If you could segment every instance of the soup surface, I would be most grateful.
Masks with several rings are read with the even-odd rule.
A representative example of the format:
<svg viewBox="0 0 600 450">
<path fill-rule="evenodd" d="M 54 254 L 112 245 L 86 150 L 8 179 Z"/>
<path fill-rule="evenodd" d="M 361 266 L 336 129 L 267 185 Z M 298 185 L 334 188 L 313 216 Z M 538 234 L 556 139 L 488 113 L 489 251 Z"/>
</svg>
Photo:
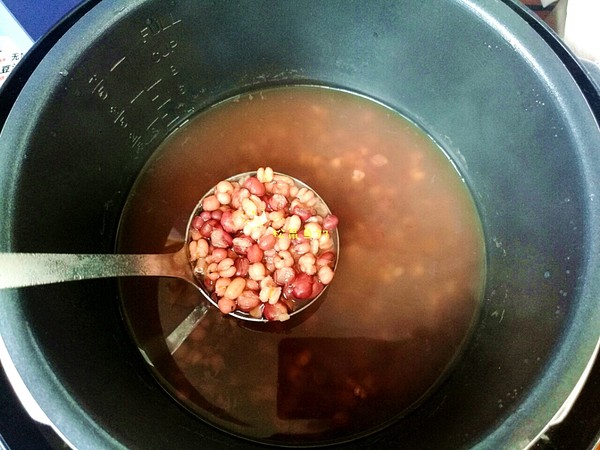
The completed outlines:
<svg viewBox="0 0 600 450">
<path fill-rule="evenodd" d="M 480 222 L 466 186 L 450 160 L 429 137 L 397 113 L 362 96 L 320 87 L 299 86 L 268 89 L 235 97 L 195 117 L 163 143 L 136 182 L 123 214 L 119 239 L 119 252 L 171 252 L 183 246 L 188 218 L 199 198 L 221 179 L 266 165 L 302 180 L 315 189 L 339 217 L 340 254 L 335 278 L 318 303 L 285 323 L 249 324 L 224 316 L 213 307 L 172 356 L 165 345 L 165 339 L 202 300 L 195 288 L 177 279 L 129 279 L 121 281 L 123 310 L 134 337 L 152 370 L 168 392 L 207 422 L 245 438 L 272 443 L 307 444 L 350 439 L 376 430 L 409 412 L 446 376 L 464 346 L 478 311 L 484 278 L 484 248 Z"/>
</svg>

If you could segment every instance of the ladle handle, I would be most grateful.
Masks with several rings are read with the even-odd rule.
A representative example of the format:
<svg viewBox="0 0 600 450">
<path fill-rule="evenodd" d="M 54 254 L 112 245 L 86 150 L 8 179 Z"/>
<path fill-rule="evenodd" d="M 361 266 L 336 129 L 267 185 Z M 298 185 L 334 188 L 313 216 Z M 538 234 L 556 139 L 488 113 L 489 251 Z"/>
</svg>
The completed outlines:
<svg viewBox="0 0 600 450">
<path fill-rule="evenodd" d="M 183 278 L 189 281 L 189 276 L 185 273 L 188 266 L 184 253 L 180 252 L 168 254 L 144 254 L 140 255 L 118 254 L 64 254 L 42 253 L 0 253 L 0 289 L 22 287 L 57 283 L 69 281 L 127 276 L 162 276 Z"/>
</svg>

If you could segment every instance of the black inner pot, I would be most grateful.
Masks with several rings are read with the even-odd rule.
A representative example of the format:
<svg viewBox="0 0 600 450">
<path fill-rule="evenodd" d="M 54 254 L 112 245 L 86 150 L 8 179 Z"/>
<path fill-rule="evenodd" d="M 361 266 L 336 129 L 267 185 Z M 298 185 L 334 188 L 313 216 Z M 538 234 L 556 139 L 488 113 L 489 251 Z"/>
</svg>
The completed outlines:
<svg viewBox="0 0 600 450">
<path fill-rule="evenodd" d="M 419 408 L 393 426 L 345 447 L 461 448 L 479 445 L 491 448 L 523 448 L 542 431 L 576 384 L 598 341 L 598 211 L 598 127 L 584 96 L 558 56 L 509 6 L 495 1 L 393 2 L 268 2 L 128 1 L 104 0 L 77 22 L 48 52 L 19 95 L 0 135 L 1 251 L 113 252 L 119 216 L 134 179 L 159 143 L 189 116 L 226 97 L 262 86 L 312 82 L 359 92 L 393 107 L 425 129 L 453 159 L 473 191 L 486 236 L 488 277 L 481 315 L 470 344 L 453 373 Z M 77 448 L 195 448 L 199 446 L 255 446 L 202 423 L 174 402 L 155 382 L 130 339 L 119 313 L 117 280 L 99 280 L 1 292 L 0 330 L 10 357 L 31 393 L 59 432 Z"/>
</svg>

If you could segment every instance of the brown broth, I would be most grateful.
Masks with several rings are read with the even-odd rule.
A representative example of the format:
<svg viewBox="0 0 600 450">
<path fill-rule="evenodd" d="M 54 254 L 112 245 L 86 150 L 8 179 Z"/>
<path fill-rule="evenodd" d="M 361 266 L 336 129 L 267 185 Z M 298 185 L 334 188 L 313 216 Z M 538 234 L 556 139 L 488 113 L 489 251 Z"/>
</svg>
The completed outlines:
<svg viewBox="0 0 600 450">
<path fill-rule="evenodd" d="M 204 420 L 238 435 L 265 442 L 308 444 L 347 439 L 373 431 L 409 412 L 445 377 L 465 344 L 478 311 L 484 278 L 484 247 L 479 219 L 467 188 L 451 161 L 427 135 L 394 111 L 365 98 L 345 92 L 318 87 L 300 86 L 264 90 L 230 99 L 195 117 L 163 143 L 138 179 L 123 213 L 119 239 L 120 252 L 167 252 L 182 246 L 188 217 L 199 198 L 219 180 L 266 165 L 302 180 L 316 190 L 340 219 L 340 257 L 335 278 L 318 306 L 283 324 L 249 325 L 224 316 L 213 308 L 171 358 L 163 341 L 201 299 L 194 288 L 179 280 L 159 279 L 122 280 L 122 307 L 136 341 L 167 390 Z"/>
</svg>

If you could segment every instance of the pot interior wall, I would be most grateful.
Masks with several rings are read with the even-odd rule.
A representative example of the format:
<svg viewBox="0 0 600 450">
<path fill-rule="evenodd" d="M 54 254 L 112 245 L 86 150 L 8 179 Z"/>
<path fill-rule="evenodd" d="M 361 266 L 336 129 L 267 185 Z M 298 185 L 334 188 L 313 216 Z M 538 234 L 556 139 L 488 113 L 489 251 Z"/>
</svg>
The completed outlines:
<svg viewBox="0 0 600 450">
<path fill-rule="evenodd" d="M 113 252 L 120 211 L 134 180 L 156 146 L 186 118 L 216 102 L 240 92 L 274 84 L 314 83 L 345 88 L 381 101 L 415 121 L 446 150 L 465 177 L 480 210 L 488 253 L 488 276 L 480 319 L 469 347 L 449 379 L 416 412 L 373 437 L 381 445 L 402 444 L 412 448 L 454 448 L 479 444 L 513 447 L 525 446 L 546 424 L 573 388 L 597 340 L 597 282 L 593 278 L 597 246 L 597 218 L 591 207 L 595 192 L 592 166 L 598 162 L 591 149 L 600 147 L 597 126 L 573 80 L 546 46 L 509 8 L 496 2 L 380 2 L 272 3 L 121 1 L 103 1 L 69 31 L 48 54 L 23 91 L 7 121 L 1 138 L 2 251 Z M 119 315 L 116 280 L 101 280 L 2 292 L 2 337 L 26 383 L 58 429 L 77 447 L 118 445 L 151 448 L 192 448 L 201 443 L 239 445 L 239 441 L 195 419 L 171 400 L 154 382 L 131 342 Z M 370 438 L 348 445 L 351 449 L 370 445 Z"/>
</svg>

